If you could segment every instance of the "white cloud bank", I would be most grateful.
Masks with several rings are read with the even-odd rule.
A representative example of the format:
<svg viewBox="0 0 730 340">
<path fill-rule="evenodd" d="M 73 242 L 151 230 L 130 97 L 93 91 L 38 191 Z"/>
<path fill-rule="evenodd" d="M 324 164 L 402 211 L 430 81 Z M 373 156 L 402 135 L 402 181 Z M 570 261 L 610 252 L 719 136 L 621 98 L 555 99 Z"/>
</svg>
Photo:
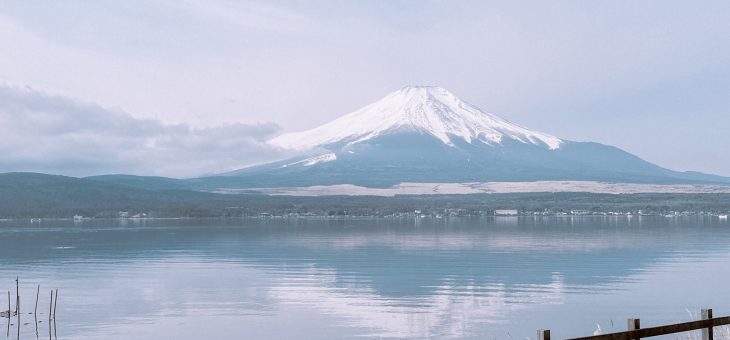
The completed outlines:
<svg viewBox="0 0 730 340">
<path fill-rule="evenodd" d="M 196 128 L 183 124 L 166 124 L 156 119 L 138 119 L 120 110 L 105 108 L 95 104 L 77 101 L 67 97 L 50 95 L 30 88 L 22 88 L 0 85 L 0 172 L 17 171 L 30 171 L 81 176 L 112 173 L 121 173 L 185 177 L 240 168 L 244 166 L 272 160 L 285 155 L 269 146 L 264 142 L 281 129 L 274 123 L 221 125 L 214 127 Z"/>
<path fill-rule="evenodd" d="M 0 0 L 0 83 L 30 85 L 37 89 L 127 110 L 135 116 L 197 127 L 218 124 L 274 121 L 290 133 L 312 128 L 357 109 L 404 85 L 440 85 L 471 103 L 514 122 L 570 140 L 591 141 L 613 145 L 667 168 L 730 175 L 730 158 L 723 157 L 730 142 L 725 126 L 730 126 L 730 43 L 730 1 L 712 0 L 698 2 L 662 1 L 378 1 L 206 0 L 46 1 Z"/>
</svg>

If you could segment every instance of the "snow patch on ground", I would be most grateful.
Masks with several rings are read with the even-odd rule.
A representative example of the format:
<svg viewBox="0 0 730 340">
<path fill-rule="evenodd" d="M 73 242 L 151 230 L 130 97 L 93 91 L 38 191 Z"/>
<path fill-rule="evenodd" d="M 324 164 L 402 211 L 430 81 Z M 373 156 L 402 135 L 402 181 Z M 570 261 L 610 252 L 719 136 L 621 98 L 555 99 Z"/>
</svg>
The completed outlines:
<svg viewBox="0 0 730 340">
<path fill-rule="evenodd" d="M 232 193 L 256 191 L 270 195 L 311 196 L 346 195 L 351 196 L 377 196 L 416 195 L 451 194 L 509 193 L 565 192 L 581 192 L 615 194 L 650 193 L 730 193 L 730 186 L 720 185 L 667 185 L 649 184 L 611 183 L 588 181 L 538 181 L 534 182 L 488 182 L 466 183 L 403 183 L 387 188 L 371 188 L 347 184 L 320 186 L 278 188 L 235 189 L 235 188 L 222 189 L 217 192 Z"/>
<path fill-rule="evenodd" d="M 321 163 L 333 161 L 337 159 L 337 154 L 331 153 L 326 154 L 309 158 L 296 162 L 283 165 L 281 168 L 284 168 L 296 165 L 308 166 L 312 166 L 316 164 Z"/>
</svg>

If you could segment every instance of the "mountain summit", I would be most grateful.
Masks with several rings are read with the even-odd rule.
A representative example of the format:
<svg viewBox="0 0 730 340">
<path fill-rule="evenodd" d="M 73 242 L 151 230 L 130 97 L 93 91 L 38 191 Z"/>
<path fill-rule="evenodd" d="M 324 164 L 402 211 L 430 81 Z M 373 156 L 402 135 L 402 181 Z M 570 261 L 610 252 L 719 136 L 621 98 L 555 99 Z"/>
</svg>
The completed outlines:
<svg viewBox="0 0 730 340">
<path fill-rule="evenodd" d="M 307 131 L 281 135 L 269 142 L 273 145 L 288 149 L 305 150 L 317 147 L 325 147 L 351 145 L 367 141 L 379 136 L 406 131 L 411 131 L 433 136 L 449 146 L 455 146 L 454 139 L 458 138 L 470 143 L 477 141 L 492 145 L 500 144 L 504 139 L 508 139 L 553 149 L 559 148 L 563 140 L 548 134 L 535 131 L 513 124 L 495 115 L 488 113 L 462 100 L 451 92 L 443 88 L 434 86 L 408 86 L 391 93 L 382 99 L 324 125 Z"/>
<path fill-rule="evenodd" d="M 711 175 L 671 171 L 648 162 L 615 147 L 589 142 L 574 142 L 519 126 L 469 104 L 443 88 L 431 86 L 408 86 L 391 93 L 382 99 L 319 127 L 307 131 L 285 134 L 268 141 L 273 146 L 300 151 L 301 156 L 268 164 L 246 168 L 200 181 L 208 188 L 253 188 L 348 184 L 375 187 L 389 186 L 407 182 L 428 183 L 513 182 L 528 181 L 590 181 L 667 184 L 682 183 L 729 183 L 730 179 Z"/>
</svg>

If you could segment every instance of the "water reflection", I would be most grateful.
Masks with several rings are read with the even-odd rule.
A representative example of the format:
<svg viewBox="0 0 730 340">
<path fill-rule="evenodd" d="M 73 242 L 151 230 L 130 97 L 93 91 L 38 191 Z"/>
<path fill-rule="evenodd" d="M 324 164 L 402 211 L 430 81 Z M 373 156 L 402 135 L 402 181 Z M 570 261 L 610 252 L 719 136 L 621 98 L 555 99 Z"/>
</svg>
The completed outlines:
<svg viewBox="0 0 730 340">
<path fill-rule="evenodd" d="M 424 296 L 392 298 L 385 297 L 376 290 L 366 285 L 348 285 L 346 289 L 333 278 L 334 272 L 314 269 L 305 276 L 291 280 L 283 279 L 273 287 L 270 293 L 283 303 L 299 305 L 303 308 L 312 308 L 320 312 L 347 318 L 353 324 L 359 327 L 372 329 L 367 335 L 378 337 L 424 338 L 434 336 L 463 337 L 468 329 L 475 323 L 488 324 L 509 321 L 505 319 L 508 314 L 534 304 L 554 304 L 561 303 L 564 290 L 562 278 L 556 274 L 550 284 L 534 284 L 524 285 L 517 290 L 511 289 L 500 283 L 486 283 L 482 284 L 475 282 L 471 285 L 463 285 L 459 283 L 450 283 L 448 279 L 440 285 L 432 288 L 433 294 Z"/>
<path fill-rule="evenodd" d="M 173 336 L 178 339 L 192 339 L 204 336 L 218 338 L 283 338 L 309 336 L 313 338 L 376 337 L 405 338 L 444 337 L 448 338 L 519 337 L 532 336 L 537 328 L 560 328 L 555 335 L 589 335 L 598 320 L 607 317 L 628 318 L 615 305 L 632 305 L 631 313 L 640 312 L 642 303 L 658 318 L 680 312 L 724 290 L 718 282 L 703 283 L 702 291 L 657 305 L 655 300 L 636 298 L 637 290 L 656 290 L 650 285 L 661 277 L 666 295 L 682 290 L 680 268 L 712 259 L 720 266 L 730 263 L 727 255 L 730 232 L 727 222 L 703 218 L 672 219 L 656 218 L 534 218 L 431 219 L 427 220 L 173 220 L 50 222 L 36 225 L 2 222 L 0 230 L 0 282 L 7 282 L 17 274 L 26 279 L 22 295 L 34 294 L 36 285 L 59 287 L 63 295 L 58 307 L 64 340 L 94 337 L 150 339 Z M 717 312 L 725 307 L 712 300 Z"/>
</svg>

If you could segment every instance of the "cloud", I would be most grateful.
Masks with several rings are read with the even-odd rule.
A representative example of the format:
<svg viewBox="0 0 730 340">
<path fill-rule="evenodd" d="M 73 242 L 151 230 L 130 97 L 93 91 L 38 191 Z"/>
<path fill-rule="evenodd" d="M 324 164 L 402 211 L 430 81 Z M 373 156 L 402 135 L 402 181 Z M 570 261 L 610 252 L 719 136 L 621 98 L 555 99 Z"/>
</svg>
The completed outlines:
<svg viewBox="0 0 730 340">
<path fill-rule="evenodd" d="M 728 122 L 727 86 L 730 52 L 726 37 L 730 35 L 730 1 L 704 1 L 700 7 L 690 2 L 638 1 L 540 1 L 518 2 L 494 1 L 343 1 L 322 2 L 298 1 L 159 0 L 31 2 L 23 0 L 0 0 L 0 82 L 31 85 L 47 91 L 98 103 L 105 107 L 123 107 L 137 117 L 155 118 L 166 124 L 180 123 L 195 127 L 240 122 L 274 121 L 290 132 L 312 128 L 376 100 L 391 91 L 409 84 L 428 84 L 444 86 L 471 103 L 523 125 L 571 140 L 589 140 L 618 146 L 649 160 L 670 168 L 730 174 L 730 160 L 716 157 L 730 142 L 730 136 L 718 127 Z M 674 103 L 687 97 L 699 105 L 680 105 Z"/>
<path fill-rule="evenodd" d="M 82 176 L 109 173 L 122 173 L 186 177 L 235 169 L 254 164 L 285 157 L 284 153 L 267 145 L 265 141 L 277 134 L 281 129 L 274 123 L 250 124 L 233 124 L 202 128 L 195 128 L 185 124 L 166 124 L 156 119 L 138 119 L 123 111 L 105 108 L 93 103 L 81 102 L 68 97 L 51 95 L 34 89 L 5 86 L 0 86 L 0 171 L 33 171 Z"/>
</svg>

